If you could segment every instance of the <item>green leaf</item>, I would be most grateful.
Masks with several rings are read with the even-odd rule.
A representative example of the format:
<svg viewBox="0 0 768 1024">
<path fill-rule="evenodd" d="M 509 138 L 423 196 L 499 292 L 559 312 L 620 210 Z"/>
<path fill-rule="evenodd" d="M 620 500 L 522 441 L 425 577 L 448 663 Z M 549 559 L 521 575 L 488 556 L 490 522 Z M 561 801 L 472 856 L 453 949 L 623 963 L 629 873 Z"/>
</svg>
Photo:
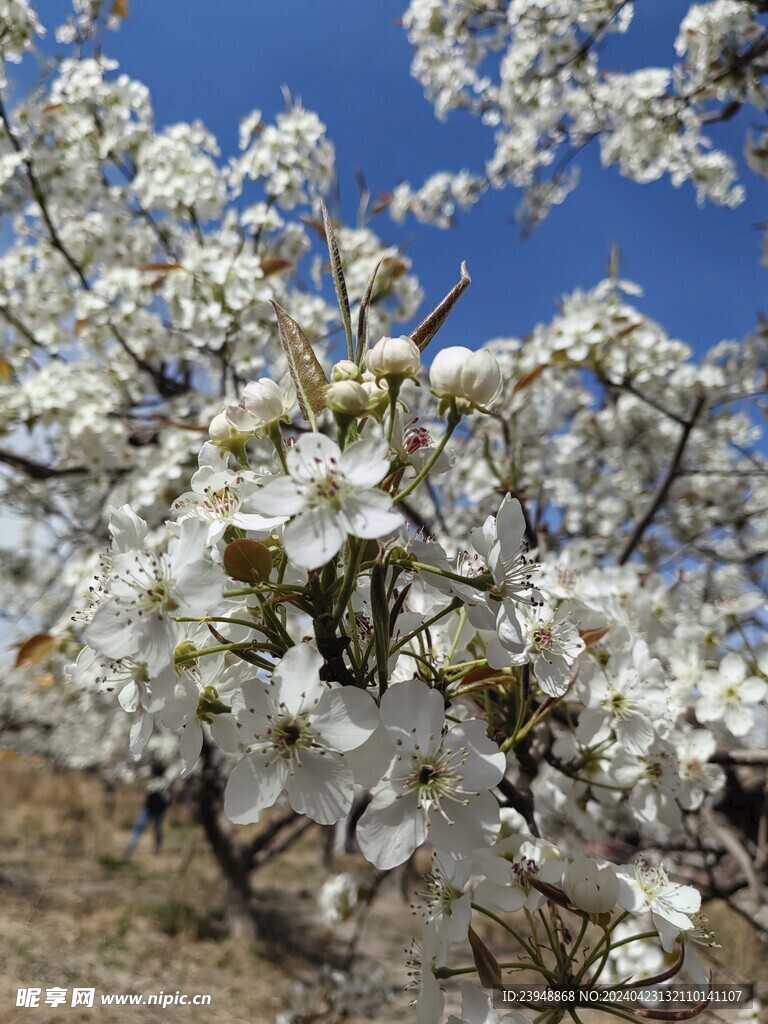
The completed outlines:
<svg viewBox="0 0 768 1024">
<path fill-rule="evenodd" d="M 447 319 L 453 307 L 472 281 L 468 274 L 466 264 L 462 261 L 461 268 L 461 279 L 451 290 L 440 303 L 413 332 L 411 337 L 415 344 L 423 351 Z"/>
<path fill-rule="evenodd" d="M 296 387 L 298 401 L 303 415 L 313 430 L 317 429 L 315 417 L 325 406 L 325 390 L 329 383 L 321 365 L 302 329 L 282 308 L 276 301 L 270 300 L 276 312 L 281 343 L 287 356 L 290 374 Z"/>
<path fill-rule="evenodd" d="M 357 335 L 357 347 L 355 357 L 358 366 L 362 366 L 366 347 L 368 312 L 375 283 L 377 274 L 382 264 L 387 257 L 383 256 L 376 264 L 373 270 L 365 289 L 358 314 Z"/>
<path fill-rule="evenodd" d="M 344 326 L 349 360 L 354 359 L 354 348 L 349 300 L 343 269 L 341 257 L 333 227 L 326 207 L 322 199 L 320 200 L 325 232 L 330 258 L 331 270 L 337 298 Z"/>
</svg>

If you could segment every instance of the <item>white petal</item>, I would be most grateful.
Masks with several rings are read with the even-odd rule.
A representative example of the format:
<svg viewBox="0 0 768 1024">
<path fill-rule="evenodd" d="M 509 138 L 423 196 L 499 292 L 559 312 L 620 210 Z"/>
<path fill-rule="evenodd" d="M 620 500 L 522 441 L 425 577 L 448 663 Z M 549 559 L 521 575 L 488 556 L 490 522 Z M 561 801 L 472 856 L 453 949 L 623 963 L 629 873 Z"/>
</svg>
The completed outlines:
<svg viewBox="0 0 768 1024">
<path fill-rule="evenodd" d="M 525 531 L 525 522 L 519 500 L 512 498 L 508 493 L 501 503 L 496 520 L 496 530 L 503 554 L 508 558 L 515 554 L 520 549 Z"/>
<path fill-rule="evenodd" d="M 286 461 L 290 475 L 294 480 L 306 483 L 327 476 L 330 472 L 338 469 L 341 459 L 341 450 L 336 443 L 324 435 L 317 433 L 310 433 L 302 436 L 293 447 L 287 450 Z"/>
<path fill-rule="evenodd" d="M 301 711 L 310 711 L 326 691 L 319 678 L 319 672 L 324 663 L 322 657 L 316 649 L 306 644 L 300 644 L 290 649 L 283 657 L 273 673 L 274 686 L 270 695 L 271 701 L 284 704 L 289 714 L 297 714 Z"/>
<path fill-rule="evenodd" d="M 373 487 L 381 481 L 389 469 L 388 445 L 380 440 L 365 439 L 353 443 L 346 449 L 341 457 L 340 463 L 344 478 L 356 487 L 365 488 Z"/>
<path fill-rule="evenodd" d="M 368 739 L 379 725 L 379 713 L 373 698 L 367 692 L 351 687 L 324 692 L 311 721 L 312 727 L 331 748 L 343 752 L 350 751 L 358 747 Z"/>
<path fill-rule="evenodd" d="M 328 507 L 319 506 L 314 508 L 307 509 L 287 526 L 284 533 L 284 546 L 289 557 L 297 566 L 311 570 L 324 565 L 336 555 L 346 540 L 346 533 L 340 523 L 338 514 Z"/>
<path fill-rule="evenodd" d="M 566 659 L 559 655 L 548 654 L 546 658 L 541 656 L 536 659 L 534 667 L 535 678 L 541 690 L 549 696 L 555 698 L 563 695 L 567 691 L 571 673 L 570 665 Z"/>
<path fill-rule="evenodd" d="M 733 736 L 745 736 L 751 729 L 754 722 L 753 715 L 749 707 L 731 705 L 727 707 L 723 716 L 723 721 L 726 728 Z"/>
<path fill-rule="evenodd" d="M 123 710 L 129 713 L 135 712 L 140 707 L 140 692 L 135 682 L 131 681 L 125 685 L 119 694 L 118 701 Z"/>
<path fill-rule="evenodd" d="M 185 778 L 195 765 L 200 755 L 203 743 L 203 735 L 202 728 L 196 720 L 191 720 L 182 728 L 180 744 L 180 755 L 183 767 L 181 776 Z"/>
<path fill-rule="evenodd" d="M 304 814 L 319 824 L 333 824 L 346 816 L 351 808 L 354 794 L 354 781 L 352 773 L 341 756 L 331 753 L 322 754 L 311 751 L 302 751 L 302 763 L 289 778 L 286 786 L 291 806 L 298 813 Z"/>
<path fill-rule="evenodd" d="M 444 702 L 440 693 L 419 680 L 409 680 L 390 686 L 381 701 L 381 718 L 393 741 L 401 743 L 403 752 L 411 752 L 418 746 L 425 755 L 431 753 L 440 747 L 444 720 Z"/>
<path fill-rule="evenodd" d="M 283 789 L 287 773 L 287 767 L 284 761 L 278 759 L 269 764 L 265 755 L 253 754 L 247 757 L 234 768 L 229 778 L 225 792 L 224 811 L 228 818 L 236 824 L 248 824 L 257 822 L 263 809 L 273 806 Z"/>
<path fill-rule="evenodd" d="M 141 548 L 148 530 L 147 523 L 137 515 L 130 506 L 126 504 L 117 509 L 112 509 L 109 524 L 109 533 L 112 539 L 112 551 L 118 553 L 123 553 Z"/>
<path fill-rule="evenodd" d="M 461 771 L 465 781 L 462 788 L 466 790 L 487 790 L 497 785 L 502 778 L 506 769 L 506 757 L 486 734 L 487 725 L 485 721 L 478 719 L 470 719 L 452 726 L 446 736 L 443 744 L 446 750 L 458 751 L 464 748 Z"/>
<path fill-rule="evenodd" d="M 448 823 L 443 816 L 434 811 L 431 812 L 428 833 L 430 841 L 443 850 L 454 855 L 467 857 L 477 848 L 491 845 L 497 836 L 500 828 L 499 804 L 490 792 L 482 792 L 470 800 L 466 806 L 462 803 L 447 803 L 444 808 L 452 823 Z"/>
<path fill-rule="evenodd" d="M 132 757 L 138 761 L 153 731 L 154 717 L 150 714 L 140 713 L 131 725 L 129 736 L 129 747 Z"/>
<path fill-rule="evenodd" d="M 282 517 L 283 521 L 289 517 L 301 511 L 305 506 L 306 502 L 302 491 L 292 479 L 285 476 L 280 476 L 272 479 L 262 487 L 249 496 L 247 503 L 250 511 L 272 517 Z"/>
<path fill-rule="evenodd" d="M 261 532 L 268 533 L 275 527 L 285 522 L 285 516 L 270 517 L 257 514 L 252 514 L 243 512 L 239 512 L 232 519 L 232 524 L 252 532 Z"/>
<path fill-rule="evenodd" d="M 222 590 L 227 581 L 220 566 L 206 558 L 197 560 L 185 566 L 176 578 L 177 588 L 180 599 L 180 607 L 188 614 L 198 614 L 209 612 L 211 607 L 220 601 Z"/>
<path fill-rule="evenodd" d="M 141 637 L 141 649 L 150 675 L 159 673 L 173 663 L 173 659 L 177 636 L 177 624 L 165 616 L 159 617 L 154 616 L 143 620 L 144 627 Z"/>
<path fill-rule="evenodd" d="M 416 795 L 412 795 L 395 801 L 393 790 L 375 797 L 360 819 L 357 828 L 357 837 L 362 852 L 368 861 L 381 870 L 393 868 L 405 862 L 410 856 L 425 840 L 427 830 L 425 814 L 418 807 Z M 389 794 L 393 799 L 386 803 Z"/>
<path fill-rule="evenodd" d="M 343 501 L 341 514 L 347 526 L 347 532 L 357 537 L 371 539 L 382 537 L 400 528 L 403 524 L 402 514 L 392 508 L 392 500 L 390 496 L 381 491 L 371 489 L 346 495 Z"/>
<path fill-rule="evenodd" d="M 352 770 L 356 783 L 370 790 L 375 788 L 389 767 L 395 753 L 395 749 L 389 731 L 381 724 L 365 743 L 345 754 L 345 760 Z"/>
<path fill-rule="evenodd" d="M 114 660 L 128 656 L 138 649 L 138 636 L 134 625 L 127 620 L 131 617 L 113 601 L 106 601 L 98 607 L 91 621 L 85 629 L 85 642 L 96 651 Z"/>
<path fill-rule="evenodd" d="M 210 726 L 210 730 L 213 738 L 217 745 L 229 753 L 235 753 L 238 747 L 239 735 L 233 717 L 228 714 L 220 714 L 214 716 Z"/>
</svg>

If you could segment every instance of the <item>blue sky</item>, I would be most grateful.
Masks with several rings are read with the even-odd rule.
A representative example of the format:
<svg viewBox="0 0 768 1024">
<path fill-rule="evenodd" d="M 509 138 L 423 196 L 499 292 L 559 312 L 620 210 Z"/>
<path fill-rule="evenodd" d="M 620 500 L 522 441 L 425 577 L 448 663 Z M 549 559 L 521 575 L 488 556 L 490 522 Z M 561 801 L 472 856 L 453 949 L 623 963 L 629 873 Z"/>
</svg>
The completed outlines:
<svg viewBox="0 0 768 1024">
<path fill-rule="evenodd" d="M 435 170 L 480 170 L 493 142 L 488 131 L 468 115 L 455 114 L 443 125 L 436 120 L 419 84 L 409 76 L 411 51 L 399 22 L 407 0 L 220 0 L 216 5 L 200 0 L 130 0 L 130 16 L 119 33 L 106 36 L 105 52 L 119 60 L 124 71 L 150 85 L 159 125 L 199 117 L 218 137 L 224 154 L 236 152 L 238 119 L 258 107 L 268 119 L 284 107 L 281 84 L 321 116 L 337 149 L 343 216 L 351 222 L 358 206 L 354 170 L 361 168 L 374 194 L 405 178 L 417 184 Z M 520 198 L 513 190 L 491 194 L 447 232 L 411 223 L 399 228 L 382 215 L 373 225 L 385 239 L 403 243 L 432 305 L 456 279 L 461 260 L 466 259 L 474 282 L 442 333 L 442 343 L 475 345 L 495 335 L 521 335 L 552 315 L 558 295 L 575 287 L 590 287 L 602 277 L 613 242 L 621 248 L 623 274 L 645 287 L 642 308 L 670 332 L 700 350 L 725 337 L 739 337 L 754 326 L 758 312 L 767 310 L 765 269 L 760 266 L 762 238 L 755 225 L 768 218 L 768 186 L 747 172 L 748 199 L 739 209 L 698 208 L 690 185 L 676 190 L 666 181 L 640 186 L 600 167 L 597 149 L 587 149 L 581 162 L 582 184 L 525 242 L 516 226 L 508 224 Z M 638 5 L 636 26 L 605 53 L 618 70 L 672 61 L 675 30 L 689 4 L 675 0 L 654 0 Z M 738 153 L 746 125 L 756 122 L 755 113 L 712 130 L 713 139 Z M 44 18 L 65 5 L 58 0 L 43 7 Z"/>
</svg>

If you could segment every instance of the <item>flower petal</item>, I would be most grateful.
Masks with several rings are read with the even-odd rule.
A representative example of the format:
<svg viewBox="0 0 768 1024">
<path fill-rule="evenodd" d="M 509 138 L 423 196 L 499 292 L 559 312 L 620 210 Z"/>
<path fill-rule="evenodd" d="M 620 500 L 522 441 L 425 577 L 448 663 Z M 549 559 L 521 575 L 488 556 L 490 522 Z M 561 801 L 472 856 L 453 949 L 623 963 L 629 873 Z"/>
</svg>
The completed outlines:
<svg viewBox="0 0 768 1024">
<path fill-rule="evenodd" d="M 379 716 L 377 707 L 372 697 L 364 691 L 350 687 L 341 689 L 326 691 L 318 704 L 316 713 L 312 717 L 312 727 L 328 745 L 339 751 L 345 752 L 357 748 L 369 738 L 379 725 Z"/>
<path fill-rule="evenodd" d="M 285 476 L 280 476 L 272 479 L 248 497 L 247 504 L 249 511 L 272 517 L 282 517 L 283 521 L 293 515 L 301 511 L 305 506 L 305 496 L 294 480 Z"/>
<path fill-rule="evenodd" d="M 357 827 L 357 837 L 362 853 L 368 861 L 381 870 L 393 868 L 405 862 L 419 845 L 425 841 L 427 831 L 426 816 L 418 806 L 417 797 L 413 794 L 400 800 L 394 799 L 394 791 L 386 786 L 373 800 L 362 816 Z"/>
<path fill-rule="evenodd" d="M 440 747 L 444 720 L 444 702 L 439 692 L 431 689 L 421 680 L 409 680 L 391 686 L 384 695 L 381 702 L 381 718 L 392 740 L 400 745 L 403 753 L 412 752 L 419 748 L 422 754 L 430 754 Z"/>
<path fill-rule="evenodd" d="M 284 533 L 284 546 L 289 557 L 295 565 L 310 570 L 318 568 L 332 559 L 340 550 L 346 539 L 346 533 L 340 522 L 339 515 L 328 507 L 319 506 L 306 510 L 286 527 Z"/>
<path fill-rule="evenodd" d="M 355 486 L 361 488 L 372 488 L 381 481 L 389 470 L 388 445 L 383 440 L 365 439 L 353 443 L 346 448 L 340 459 L 341 469 L 346 480 Z"/>
<path fill-rule="evenodd" d="M 357 537 L 371 539 L 384 536 L 402 527 L 403 521 L 402 514 L 393 509 L 391 497 L 383 492 L 373 489 L 369 489 L 355 493 L 349 493 L 344 497 L 341 514 L 347 527 L 347 532 Z"/>
<path fill-rule="evenodd" d="M 303 711 L 309 711 L 316 705 L 326 691 L 319 678 L 319 671 L 323 664 L 323 658 L 316 649 L 306 644 L 300 644 L 290 649 L 283 657 L 273 672 L 273 684 L 269 691 L 270 697 L 275 705 L 283 704 L 289 714 L 295 715 Z"/>
<path fill-rule="evenodd" d="M 257 822 L 262 810 L 274 805 L 283 789 L 287 773 L 287 767 L 284 761 L 277 759 L 270 764 L 263 755 L 253 754 L 247 757 L 234 768 L 229 778 L 225 792 L 224 811 L 228 818 L 236 824 L 248 824 Z"/>
<path fill-rule="evenodd" d="M 289 776 L 286 786 L 291 806 L 298 813 L 304 814 L 319 824 L 333 824 L 346 816 L 351 809 L 354 792 L 354 780 L 351 770 L 340 755 L 327 752 L 302 751 L 301 762 L 293 774 Z"/>
<path fill-rule="evenodd" d="M 342 455 L 339 446 L 324 434 L 310 433 L 302 436 L 293 447 L 287 450 L 286 459 L 289 473 L 294 480 L 301 483 L 307 483 L 326 476 L 331 472 L 338 469 Z"/>
</svg>

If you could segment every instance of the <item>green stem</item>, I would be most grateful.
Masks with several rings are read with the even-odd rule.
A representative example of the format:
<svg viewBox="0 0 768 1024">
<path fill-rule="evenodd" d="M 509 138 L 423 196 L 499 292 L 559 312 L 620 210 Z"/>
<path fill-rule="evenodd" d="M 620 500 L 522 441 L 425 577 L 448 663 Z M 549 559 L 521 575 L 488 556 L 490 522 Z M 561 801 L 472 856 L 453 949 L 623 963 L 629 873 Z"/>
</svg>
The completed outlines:
<svg viewBox="0 0 768 1024">
<path fill-rule="evenodd" d="M 390 415 L 387 432 L 387 440 L 391 446 L 394 429 L 397 407 L 397 403 L 402 381 L 393 378 L 388 380 L 389 400 L 389 411 Z"/>
<path fill-rule="evenodd" d="M 262 604 L 262 612 L 266 622 L 268 622 L 279 640 L 284 646 L 284 651 L 294 646 L 294 642 L 281 622 L 273 609 L 266 604 Z"/>
<path fill-rule="evenodd" d="M 462 603 L 460 599 L 454 598 L 448 606 L 427 620 L 417 629 L 408 634 L 390 649 L 390 656 L 398 651 L 422 633 L 431 626 L 450 613 L 460 607 Z"/>
<path fill-rule="evenodd" d="M 176 665 L 182 665 L 189 664 L 204 656 L 217 653 L 241 650 L 266 650 L 263 646 L 256 647 L 251 641 L 223 644 L 197 650 L 192 654 L 174 659 Z M 271 669 L 275 666 L 272 663 L 253 655 L 259 666 L 267 669 Z"/>
<path fill-rule="evenodd" d="M 288 476 L 288 468 L 283 443 L 282 435 L 280 430 L 279 423 L 275 423 L 269 432 L 269 436 L 276 450 L 284 473 Z"/>
<path fill-rule="evenodd" d="M 399 502 L 412 493 L 430 472 L 442 453 L 448 441 L 461 420 L 461 416 L 454 407 L 449 410 L 446 430 L 428 462 L 405 489 L 399 492 L 393 499 L 393 503 Z"/>
<path fill-rule="evenodd" d="M 478 912 L 489 918 L 499 925 L 506 931 L 515 938 L 518 943 L 522 946 L 531 958 L 533 962 L 528 965 L 529 969 L 537 971 L 542 974 L 554 985 L 555 981 L 554 975 L 538 962 L 537 952 L 529 942 L 515 929 L 501 918 L 489 910 L 476 903 L 472 902 L 471 907 Z"/>
<path fill-rule="evenodd" d="M 341 622 L 348 602 L 354 590 L 358 577 L 360 562 L 364 545 L 360 539 L 349 536 L 349 557 L 336 608 L 332 618 L 331 628 L 335 631 Z"/>
<path fill-rule="evenodd" d="M 390 564 L 401 566 L 407 569 L 414 569 L 431 573 L 453 581 L 461 583 L 482 591 L 488 590 L 492 584 L 490 576 L 485 574 L 475 577 L 468 577 L 425 563 L 408 559 L 391 558 Z"/>
<path fill-rule="evenodd" d="M 232 624 L 245 626 L 263 632 L 255 622 L 238 618 L 234 618 L 211 616 L 201 616 L 197 617 L 174 617 L 174 621 L 182 623 L 187 622 L 195 622 L 200 623 L 215 622 L 225 624 Z"/>
<path fill-rule="evenodd" d="M 466 610 L 464 606 L 462 606 L 459 615 L 459 620 L 456 631 L 454 636 L 446 659 L 450 662 L 454 655 L 458 645 L 461 633 L 466 622 Z"/>
</svg>

